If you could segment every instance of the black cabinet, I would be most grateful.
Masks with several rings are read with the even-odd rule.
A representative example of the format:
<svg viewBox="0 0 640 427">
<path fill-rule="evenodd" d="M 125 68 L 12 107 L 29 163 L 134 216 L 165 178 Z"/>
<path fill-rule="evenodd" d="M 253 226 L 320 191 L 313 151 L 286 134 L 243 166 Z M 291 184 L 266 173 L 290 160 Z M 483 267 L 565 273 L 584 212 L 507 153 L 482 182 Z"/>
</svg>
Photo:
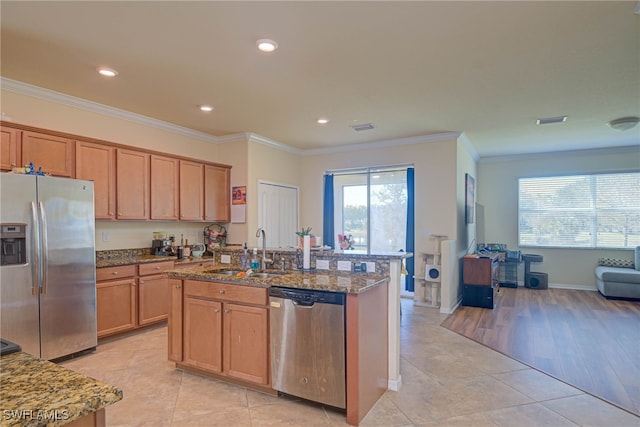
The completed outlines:
<svg viewBox="0 0 640 427">
<path fill-rule="evenodd" d="M 494 309 L 494 298 L 499 286 L 498 273 L 498 263 L 502 258 L 502 254 L 490 254 L 492 255 L 479 257 L 472 255 L 463 257 L 463 292 L 462 305 L 467 306 L 471 306 Z"/>
<path fill-rule="evenodd" d="M 491 286 L 465 285 L 463 287 L 463 294 L 462 305 L 494 309 L 494 299 L 495 287 Z"/>
</svg>

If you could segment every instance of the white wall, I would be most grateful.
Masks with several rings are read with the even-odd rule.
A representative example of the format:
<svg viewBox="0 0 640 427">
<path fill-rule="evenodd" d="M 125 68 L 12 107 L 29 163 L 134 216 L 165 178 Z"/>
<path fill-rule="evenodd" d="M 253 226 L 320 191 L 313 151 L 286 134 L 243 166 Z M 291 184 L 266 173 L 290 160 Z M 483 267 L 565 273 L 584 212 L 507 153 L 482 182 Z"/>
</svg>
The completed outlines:
<svg viewBox="0 0 640 427">
<path fill-rule="evenodd" d="M 456 167 L 457 135 L 447 134 L 428 138 L 421 142 L 389 146 L 382 144 L 364 144 L 359 150 L 307 155 L 302 156 L 302 185 L 301 204 L 302 208 L 301 225 L 313 227 L 315 234 L 322 235 L 323 225 L 323 176 L 325 171 L 337 169 L 404 164 L 413 164 L 415 168 L 415 209 L 416 255 L 415 264 L 416 274 L 423 274 L 423 253 L 432 251 L 432 239 L 427 238 L 428 234 L 447 235 L 449 239 L 456 239 L 458 226 L 455 210 L 457 195 L 457 176 Z"/>
<path fill-rule="evenodd" d="M 242 241 L 248 242 L 249 246 L 258 247 L 258 239 L 255 234 L 258 227 L 258 184 L 260 180 L 292 186 L 299 186 L 302 167 L 300 155 L 277 146 L 262 142 L 258 137 L 252 135 L 249 139 L 247 161 L 247 214 L 246 235 Z"/>
<path fill-rule="evenodd" d="M 632 250 L 622 250 L 526 248 L 518 248 L 518 177 L 525 177 L 579 173 L 623 171 L 640 169 L 640 149 L 634 148 L 578 151 L 525 156 L 482 159 L 478 162 L 477 190 L 478 202 L 484 205 L 485 233 L 488 243 L 506 243 L 509 249 L 543 255 L 544 259 L 542 263 L 532 264 L 532 271 L 548 272 L 550 285 L 570 287 L 580 289 L 595 289 L 594 269 L 598 258 L 605 257 L 633 259 Z M 523 281 L 523 274 L 520 270 L 519 280 Z"/>
</svg>

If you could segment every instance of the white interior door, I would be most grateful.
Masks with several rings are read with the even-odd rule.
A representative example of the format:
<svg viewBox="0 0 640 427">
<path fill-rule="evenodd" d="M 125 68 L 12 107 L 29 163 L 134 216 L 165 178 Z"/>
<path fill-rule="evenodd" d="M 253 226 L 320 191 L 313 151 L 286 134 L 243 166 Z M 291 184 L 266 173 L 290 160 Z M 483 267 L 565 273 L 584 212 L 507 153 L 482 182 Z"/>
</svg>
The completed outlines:
<svg viewBox="0 0 640 427">
<path fill-rule="evenodd" d="M 299 206 L 298 205 L 298 187 L 259 181 L 258 222 L 258 226 L 265 230 L 267 247 L 276 248 L 297 246 L 297 236 L 295 233 L 298 229 Z"/>
</svg>

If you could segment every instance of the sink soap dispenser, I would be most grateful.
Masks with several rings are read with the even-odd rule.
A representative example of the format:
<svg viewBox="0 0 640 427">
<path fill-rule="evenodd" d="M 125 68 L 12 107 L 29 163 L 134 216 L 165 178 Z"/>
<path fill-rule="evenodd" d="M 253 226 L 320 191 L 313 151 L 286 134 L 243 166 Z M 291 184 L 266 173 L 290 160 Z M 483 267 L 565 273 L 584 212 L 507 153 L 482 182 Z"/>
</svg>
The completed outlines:
<svg viewBox="0 0 640 427">
<path fill-rule="evenodd" d="M 251 260 L 251 269 L 253 270 L 257 270 L 260 268 L 260 264 L 258 260 L 257 248 L 253 248 L 253 256 Z"/>
<path fill-rule="evenodd" d="M 246 242 L 245 241 L 243 248 L 243 254 L 241 258 L 241 264 L 242 268 L 247 268 L 249 267 L 248 256 L 248 250 Z"/>
</svg>

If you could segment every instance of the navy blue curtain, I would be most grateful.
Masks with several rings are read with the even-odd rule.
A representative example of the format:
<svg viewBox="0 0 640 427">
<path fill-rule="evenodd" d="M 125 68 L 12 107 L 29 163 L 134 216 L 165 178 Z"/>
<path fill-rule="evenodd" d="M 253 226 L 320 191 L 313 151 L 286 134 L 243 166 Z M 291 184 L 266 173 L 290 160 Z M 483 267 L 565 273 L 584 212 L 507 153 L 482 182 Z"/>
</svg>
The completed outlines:
<svg viewBox="0 0 640 427">
<path fill-rule="evenodd" d="M 406 251 L 415 254 L 415 227 L 414 176 L 414 168 L 408 168 L 406 181 L 407 187 L 407 213 L 406 236 Z M 405 280 L 405 287 L 407 291 L 414 292 L 414 257 L 405 259 L 405 262 L 407 273 Z"/>
<path fill-rule="evenodd" d="M 334 222 L 334 194 L 333 175 L 324 175 L 324 192 L 323 215 L 323 239 L 322 241 L 323 245 L 329 246 L 335 249 Z"/>
</svg>

